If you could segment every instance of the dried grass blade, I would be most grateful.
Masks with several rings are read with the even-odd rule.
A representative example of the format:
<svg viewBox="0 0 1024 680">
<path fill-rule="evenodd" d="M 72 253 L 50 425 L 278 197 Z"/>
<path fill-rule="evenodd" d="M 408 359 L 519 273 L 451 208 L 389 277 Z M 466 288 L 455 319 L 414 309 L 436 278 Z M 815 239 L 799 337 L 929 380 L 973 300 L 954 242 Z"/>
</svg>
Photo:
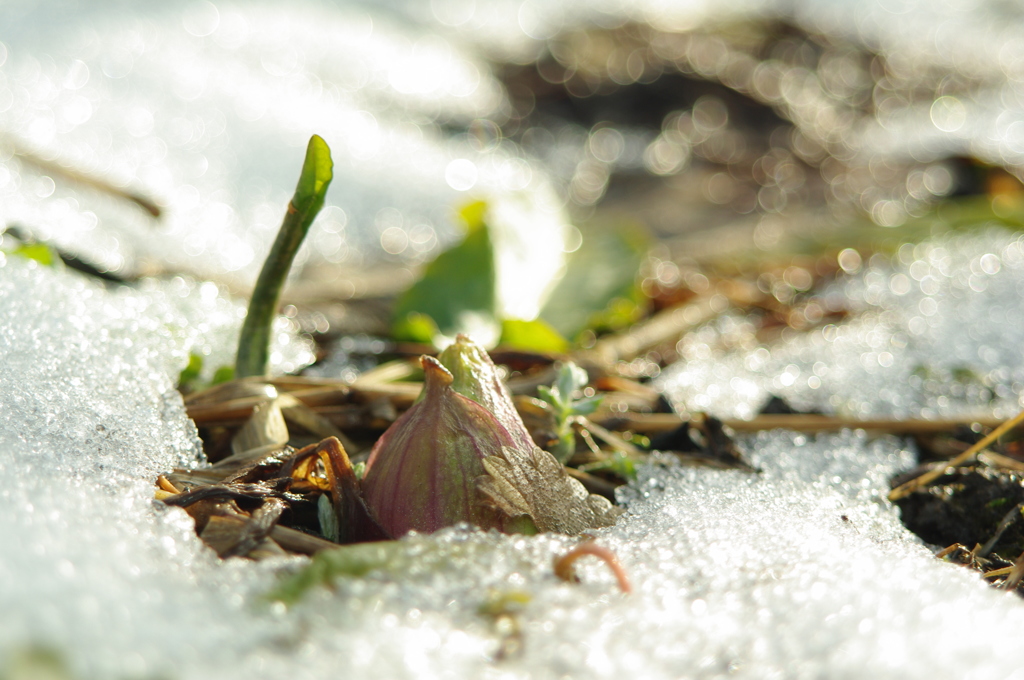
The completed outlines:
<svg viewBox="0 0 1024 680">
<path fill-rule="evenodd" d="M 699 298 L 683 305 L 662 311 L 649 319 L 634 325 L 627 331 L 607 336 L 598 341 L 592 349 L 587 351 L 581 359 L 585 363 L 589 361 L 606 368 L 613 366 L 620 360 L 631 360 L 644 351 L 660 343 L 679 338 L 688 330 L 717 316 L 720 312 L 712 302 L 712 295 Z"/>
<path fill-rule="evenodd" d="M 1003 534 L 1021 515 L 1021 508 L 1024 507 L 1024 503 L 1019 503 L 1003 516 L 994 534 L 976 554 L 980 557 L 984 557 L 988 555 Z"/>
<path fill-rule="evenodd" d="M 978 442 L 959 455 L 949 461 L 945 464 L 927 472 L 918 477 L 907 482 L 892 490 L 888 497 L 890 501 L 896 501 L 923 487 L 942 476 L 949 469 L 961 465 L 1005 434 L 1024 422 L 1024 410 L 1018 415 L 1002 424 Z"/>
<path fill-rule="evenodd" d="M 1006 590 L 1014 590 L 1024 576 L 1024 553 L 1022 553 L 1015 562 L 1005 581 L 999 586 Z"/>
<path fill-rule="evenodd" d="M 783 429 L 809 433 L 856 429 L 894 434 L 922 434 L 947 432 L 957 427 L 977 423 L 987 427 L 996 427 L 1003 423 L 1003 419 L 983 416 L 938 420 L 910 419 L 872 419 L 868 420 L 811 414 L 762 414 L 750 420 L 736 419 L 726 419 L 721 422 L 735 432 L 753 432 L 776 429 Z M 602 411 L 590 418 L 613 430 L 626 430 L 646 434 L 656 434 L 673 430 L 694 418 L 672 414 L 617 413 Z"/>
</svg>

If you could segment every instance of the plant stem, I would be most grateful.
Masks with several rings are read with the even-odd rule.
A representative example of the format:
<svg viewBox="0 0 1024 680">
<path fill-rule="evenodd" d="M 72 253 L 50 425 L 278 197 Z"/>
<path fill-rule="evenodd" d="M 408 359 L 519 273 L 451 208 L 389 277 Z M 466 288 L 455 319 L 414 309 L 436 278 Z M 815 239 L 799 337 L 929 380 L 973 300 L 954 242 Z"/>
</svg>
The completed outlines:
<svg viewBox="0 0 1024 680">
<path fill-rule="evenodd" d="M 310 139 L 296 191 L 288 206 L 283 222 L 254 288 L 246 318 L 241 331 L 236 362 L 235 378 L 266 375 L 270 338 L 281 290 L 295 256 L 313 221 L 323 205 L 326 192 L 333 177 L 333 165 L 329 148 L 321 137 L 314 135 Z"/>
</svg>

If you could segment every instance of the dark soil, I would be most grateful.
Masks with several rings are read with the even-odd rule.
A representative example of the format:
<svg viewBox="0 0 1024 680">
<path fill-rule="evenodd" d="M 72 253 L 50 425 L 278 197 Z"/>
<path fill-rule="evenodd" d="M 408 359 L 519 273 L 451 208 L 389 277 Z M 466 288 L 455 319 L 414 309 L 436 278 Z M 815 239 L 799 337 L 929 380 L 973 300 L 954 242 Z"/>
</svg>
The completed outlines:
<svg viewBox="0 0 1024 680">
<path fill-rule="evenodd" d="M 1021 474 L 984 467 L 952 468 L 934 484 L 897 501 L 904 524 L 928 543 L 942 547 L 958 543 L 970 548 L 978 544 L 1012 559 L 1024 551 L 1024 520 L 1017 505 L 1024 502 L 1024 478 Z M 1008 525 L 992 546 L 985 546 L 997 533 L 1005 519 Z"/>
</svg>

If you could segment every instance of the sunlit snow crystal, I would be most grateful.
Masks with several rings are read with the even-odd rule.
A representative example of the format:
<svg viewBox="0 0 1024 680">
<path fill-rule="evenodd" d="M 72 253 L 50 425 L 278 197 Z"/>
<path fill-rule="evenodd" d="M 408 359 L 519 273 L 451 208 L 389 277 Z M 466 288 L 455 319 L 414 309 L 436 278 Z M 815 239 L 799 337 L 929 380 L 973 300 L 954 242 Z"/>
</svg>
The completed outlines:
<svg viewBox="0 0 1024 680">
<path fill-rule="evenodd" d="M 280 224 L 310 135 L 319 133 L 333 149 L 335 179 L 323 210 L 296 260 L 296 272 L 308 265 L 326 268 L 330 284 L 347 270 L 382 260 L 404 265 L 423 262 L 460 237 L 456 210 L 480 197 L 492 203 L 491 220 L 499 246 L 499 293 L 509 315 L 532 319 L 562 264 L 566 218 L 542 171 L 495 131 L 508 114 L 507 98 L 485 62 L 438 35 L 403 27 L 391 17 L 359 7 L 305 7 L 302 12 L 267 5 L 237 6 L 178 1 L 147 13 L 117 14 L 102 6 L 81 9 L 63 30 L 35 33 L 36 22 L 51 24 L 49 15 L 32 4 L 0 9 L 0 19 L 15 35 L 0 53 L 0 224 L 17 224 L 40 240 L 55 243 L 104 268 L 131 274 L 153 266 L 245 287 L 252 284 Z M 163 203 L 165 215 L 157 222 L 135 206 L 54 173 L 53 164 L 79 171 Z M 481 132 L 446 136 L 442 127 L 467 128 L 475 120 Z M 74 28 L 93 21 L 99 33 Z"/>
<path fill-rule="evenodd" d="M 9 256 L 0 267 L 0 672 L 17 651 L 40 645 L 57 651 L 76 677 L 252 677 L 817 678 L 1021 678 L 1024 659 L 1018 640 L 1024 617 L 1018 599 L 989 589 L 972 573 L 939 562 L 902 528 L 884 497 L 887 478 L 913 462 L 902 441 L 845 434 L 808 438 L 779 432 L 740 441 L 762 474 L 651 466 L 621 495 L 629 512 L 597 539 L 617 552 L 636 591 L 623 597 L 601 563 L 580 564 L 581 586 L 559 583 L 550 562 L 572 545 L 568 537 L 515 538 L 457 528 L 405 540 L 400 558 L 386 569 L 315 592 L 291 611 L 265 603 L 276 566 L 217 560 L 196 538 L 186 515 L 151 502 L 155 474 L 201 461 L 199 446 L 173 383 L 191 350 L 221 362 L 239 309 L 211 287 L 179 281 L 114 292 Z M 425 115 L 488 116 L 490 79 L 481 63 L 414 31 L 366 41 L 354 52 L 300 35 L 283 12 L 198 3 L 168 3 L 141 22 L 128 11 L 121 24 L 76 39 L 75 19 L 120 18 L 125 3 L 92 3 L 64 15 L 35 0 L 10 0 L 9 47 L 0 47 L 0 112 L 7 132 L 45 152 L 58 137 L 65 160 L 116 178 L 138 177 L 181 209 L 157 230 L 129 209 L 83 191 L 60 189 L 5 155 L 0 163 L 0 211 L 55 241 L 75 245 L 113 269 L 148 251 L 200 268 L 253 273 L 296 177 L 283 158 L 298 157 L 309 133 L 349 124 L 367 135 L 338 145 L 351 159 L 339 172 L 352 186 L 325 215 L 311 241 L 327 263 L 341 262 L 371 241 L 378 254 L 421 257 L 446 238 L 442 213 L 472 182 L 488 184 L 532 187 L 517 151 L 445 144 L 390 117 L 390 105 Z M 1002 411 L 1014 410 L 1022 387 L 1020 316 L 1022 249 L 1015 236 L 994 235 L 912 247 L 893 265 L 878 261 L 844 290 L 862 302 L 866 317 L 772 350 L 762 347 L 737 358 L 696 357 L 665 375 L 663 384 L 679 404 L 748 415 L 769 392 L 851 413 L 941 414 L 991 405 L 966 382 L 960 392 L 913 370 L 924 360 L 940 379 L 969 364 L 985 379 Z M 698 17 L 705 3 L 512 3 L 497 3 L 485 37 L 510 50 L 577 16 L 612 26 L 625 15 Z M 333 92 L 318 60 L 387 51 L 414 66 L 450 57 L 460 61 L 463 79 L 431 89 L 403 68 L 381 68 Z M 425 2 L 439 23 L 471 34 L 486 2 Z M 302 71 L 281 108 L 241 96 L 241 85 L 268 91 L 292 68 Z M 480 614 L 482 604 L 511 591 L 530 600 L 505 622 Z M 410 169 L 359 154 L 393 142 L 424 165 Z M 909 22 L 891 20 L 890 2 L 856 30 L 899 34 Z M 986 49 L 947 50 L 941 58 L 1015 62 L 1012 48 L 996 56 Z M 291 53 L 265 38 L 279 28 L 308 53 Z M 265 169 L 246 187 L 234 184 L 235 170 L 253 163 Z M 235 56 L 235 49 L 268 51 L 257 68 Z M 841 5 L 818 16 L 852 27 Z M 475 80 L 483 88 L 460 102 L 459 88 Z M 55 52 L 36 57 L 29 48 L 47 39 Z M 714 340 L 734 319 L 695 338 Z M 355 39 L 366 22 L 339 27 Z M 971 14 L 971 36 L 988 14 Z M 326 23 L 338 28 L 334 13 L 322 7 Z"/>
<path fill-rule="evenodd" d="M 875 257 L 865 271 L 833 290 L 839 299 L 848 300 L 858 314 L 850 323 L 828 326 L 777 344 L 719 356 L 714 350 L 728 334 L 745 333 L 736 320 L 727 317 L 688 336 L 679 345 L 684 358 L 702 357 L 702 361 L 683 361 L 665 371 L 658 383 L 680 409 L 706 410 L 721 417 L 752 417 L 772 394 L 784 397 L 795 405 L 851 416 L 937 417 L 982 414 L 993 411 L 1007 418 L 1020 410 L 1024 384 L 1024 364 L 1019 348 L 1024 341 L 1023 327 L 1010 321 L 1024 316 L 1024 243 L 1019 236 L 995 228 L 978 234 L 954 236 L 928 243 L 903 246 L 894 261 Z"/>
<path fill-rule="evenodd" d="M 0 664 L 29 645 L 55 649 L 79 677 L 153 676 L 300 677 L 355 674 L 367 678 L 467 677 L 491 674 L 536 678 L 583 677 L 934 677 L 957 669 L 957 677 L 1012 677 L 1023 666 L 1015 632 L 1024 622 L 1018 599 L 992 590 L 967 570 L 937 562 L 902 526 L 884 497 L 887 477 L 912 463 L 912 456 L 897 439 L 870 440 L 849 433 L 812 439 L 786 433 L 764 434 L 740 442 L 762 473 L 648 466 L 622 496 L 628 511 L 614 527 L 596 532 L 599 540 L 617 553 L 632 578 L 635 594 L 619 595 L 611 574 L 598 562 L 580 564 L 581 586 L 562 583 L 553 576 L 551 559 L 569 549 L 573 539 L 558 536 L 516 537 L 456 528 L 406 539 L 396 561 L 362 579 L 341 580 L 332 591 L 316 590 L 292 610 L 269 606 L 260 596 L 272 588 L 271 565 L 219 560 L 199 543 L 185 514 L 151 502 L 153 476 L 162 470 L 199 461 L 198 443 L 171 381 L 190 343 L 202 342 L 162 290 L 113 292 L 10 256 L 0 270 L 0 381 L 3 421 L 0 425 L 0 540 L 5 547 L 0 560 Z M 503 619 L 480 613 L 503 594 L 526 603 Z"/>
</svg>

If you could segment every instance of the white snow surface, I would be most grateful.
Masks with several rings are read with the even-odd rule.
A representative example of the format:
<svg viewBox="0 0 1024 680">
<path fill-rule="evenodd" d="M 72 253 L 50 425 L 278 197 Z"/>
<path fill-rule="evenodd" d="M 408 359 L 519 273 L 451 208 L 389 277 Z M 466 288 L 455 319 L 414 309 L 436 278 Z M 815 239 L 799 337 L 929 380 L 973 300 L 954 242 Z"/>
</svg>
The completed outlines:
<svg viewBox="0 0 1024 680">
<path fill-rule="evenodd" d="M 649 465 L 621 496 L 628 510 L 616 526 L 596 532 L 598 541 L 619 555 L 635 591 L 621 594 L 605 566 L 590 557 L 582 560 L 579 585 L 563 583 L 553 576 L 552 559 L 570 548 L 575 539 L 554 536 L 512 537 L 460 528 L 404 539 L 402 555 L 383 569 L 318 590 L 293 608 L 268 604 L 263 595 L 304 559 L 258 564 L 236 559 L 220 561 L 196 539 L 187 515 L 151 500 L 157 473 L 201 461 L 199 444 L 172 382 L 190 348 L 209 339 L 189 324 L 181 299 L 208 310 L 201 294 L 171 296 L 155 283 L 146 291 L 104 288 L 9 255 L 0 267 L 0 474 L 0 667 L 29 646 L 56 650 L 76 678 L 290 677 L 434 678 L 691 677 L 1011 678 L 1024 674 L 1018 635 L 1024 612 L 1017 597 L 990 589 L 973 573 L 939 561 L 902 527 L 885 497 L 888 476 L 911 465 L 912 455 L 899 440 L 848 433 L 810 438 L 777 431 L 742 441 L 761 474 Z M 529 600 L 512 618 L 500 620 L 480 614 L 483 603 L 502 594 L 520 594 Z M 1018 268 L 1002 267 L 1000 278 L 1024 280 Z"/>
<path fill-rule="evenodd" d="M 721 417 L 752 417 L 772 394 L 783 397 L 795 405 L 848 416 L 947 417 L 993 413 L 1009 418 L 1024 406 L 1024 368 L 1019 349 L 1024 340 L 1021 326 L 1011 321 L 1024 315 L 1024 240 L 1000 228 L 983 226 L 974 232 L 901 247 L 895 258 L 875 257 L 865 272 L 838 283 L 821 297 L 826 306 L 835 301 L 857 313 L 850 323 L 828 325 L 769 347 L 749 344 L 750 333 L 744 320 L 727 316 L 690 334 L 678 344 L 683 359 L 660 375 L 658 385 L 680 410 L 707 410 Z"/>
<path fill-rule="evenodd" d="M 68 274 L 0 253 L 0 678 L 13 658 L 30 647 L 52 649 L 76 678 L 717 678 L 1010 678 L 1024 676 L 1021 603 L 961 568 L 941 563 L 903 527 L 885 497 L 888 477 L 913 463 L 903 441 L 850 432 L 811 438 L 776 431 L 740 441 L 762 474 L 665 466 L 646 466 L 622 497 L 628 511 L 615 526 L 595 533 L 628 571 L 635 592 L 620 594 L 606 568 L 591 557 L 580 563 L 581 585 L 556 580 L 551 561 L 575 543 L 566 537 L 512 537 L 458 528 L 402 540 L 403 554 L 386 568 L 315 592 L 294 608 L 268 604 L 263 595 L 303 559 L 261 564 L 217 558 L 198 541 L 186 514 L 151 500 L 159 472 L 202 463 L 199 443 L 173 382 L 192 351 L 206 356 L 209 369 L 230 361 L 241 308 L 214 286 L 180 279 L 109 289 Z M 351 266 L 376 258 L 421 262 L 452 238 L 451 208 L 477 194 L 507 196 L 508 223 L 532 226 L 551 272 L 560 264 L 563 218 L 539 167 L 510 144 L 487 139 L 487 121 L 501 120 L 507 104 L 488 67 L 465 43 L 489 41 L 495 52 L 528 49 L 574 11 L 572 3 L 421 1 L 437 21 L 437 33 L 360 3 L 325 4 L 302 20 L 266 4 L 170 2 L 162 13 L 132 2 L 60 3 L 8 0 L 0 53 L 0 218 L 120 271 L 151 258 L 237 283 L 251 280 L 280 219 L 308 134 L 322 132 L 338 153 L 333 196 L 299 261 Z M 859 300 L 861 317 L 779 345 L 717 355 L 719 341 L 744 330 L 728 319 L 691 335 L 682 348 L 689 361 L 663 374 L 660 384 L 680 407 L 708 409 L 719 415 L 750 415 L 769 394 L 851 415 L 943 415 L 992 409 L 1010 416 L 1023 393 L 1024 250 L 1016 237 L 995 231 L 903 249 L 893 263 L 877 261 L 837 292 Z M 94 192 L 60 183 L 9 153 L 12 142 L 45 158 L 150 192 L 172 208 L 157 230 L 138 211 Z M 637 13 L 686 26 L 704 13 L 706 2 L 598 2 L 597 18 L 613 24 Z M 870 26 L 845 22 L 870 38 L 886 25 L 899 45 L 914 26 L 891 18 L 885 2 L 872 9 Z M 309 361 L 309 349 L 282 326 L 276 368 L 287 371 Z M 530 600 L 508 620 L 484 616 L 480 606 L 502 593 Z M 440 126 L 479 118 L 484 134 L 446 138 Z M 988 35 L 975 3 L 954 3 L 956 13 L 980 18 L 959 34 Z M 1017 43 L 982 62 L 1016 64 Z M 838 24 L 853 14 L 854 3 L 835 3 Z M 774 5 L 736 1 L 719 12 Z M 963 61 L 973 50 L 946 50 L 942 58 Z M 964 367 L 978 380 L 952 379 Z"/>
<path fill-rule="evenodd" d="M 471 201 L 486 200 L 498 254 L 499 301 L 506 316 L 534 318 L 563 264 L 564 236 L 570 228 L 545 173 L 496 130 L 510 110 L 506 95 L 485 61 L 425 27 L 411 27 L 398 16 L 348 3 L 219 3 L 173 0 L 148 7 L 114 0 L 70 6 L 13 0 L 0 8 L 0 221 L 72 252 L 105 270 L 131 275 L 150 270 L 184 272 L 245 290 L 252 284 L 276 234 L 299 174 L 305 147 L 312 133 L 321 135 L 332 148 L 334 179 L 325 203 L 295 261 L 296 279 L 307 264 L 338 275 L 383 261 L 414 267 L 461 237 L 457 211 Z M 64 167 L 147 197 L 164 207 L 158 221 L 136 206 L 55 172 L 52 166 Z M 447 134 L 444 126 L 470 132 Z"/>
</svg>

